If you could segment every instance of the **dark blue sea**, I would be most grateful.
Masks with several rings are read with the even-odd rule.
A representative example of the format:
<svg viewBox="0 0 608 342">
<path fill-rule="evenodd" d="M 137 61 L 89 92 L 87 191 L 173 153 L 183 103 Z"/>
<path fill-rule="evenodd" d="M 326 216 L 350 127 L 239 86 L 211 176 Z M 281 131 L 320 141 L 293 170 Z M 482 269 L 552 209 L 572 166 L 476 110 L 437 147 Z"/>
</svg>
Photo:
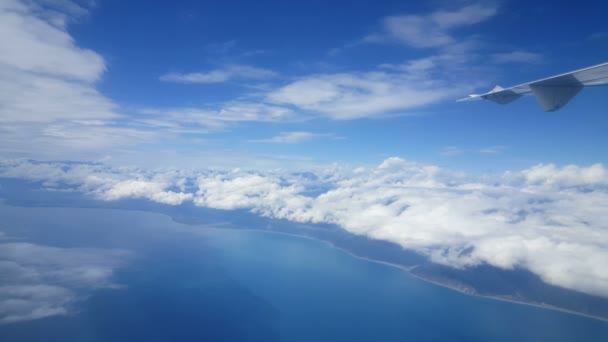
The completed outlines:
<svg viewBox="0 0 608 342">
<path fill-rule="evenodd" d="M 566 313 L 469 296 L 419 280 L 394 267 L 356 258 L 323 242 L 292 236 L 248 230 L 221 229 L 175 223 L 165 215 L 125 210 L 61 208 L 29 208 L 0 205 L 0 230 L 7 236 L 36 244 L 66 248 L 81 247 L 122 249 L 132 251 L 132 258 L 114 274 L 114 281 L 123 287 L 91 290 L 70 314 L 17 323 L 0 325 L 0 342 L 50 341 L 147 341 L 456 341 L 608 341 L 608 323 Z"/>
</svg>

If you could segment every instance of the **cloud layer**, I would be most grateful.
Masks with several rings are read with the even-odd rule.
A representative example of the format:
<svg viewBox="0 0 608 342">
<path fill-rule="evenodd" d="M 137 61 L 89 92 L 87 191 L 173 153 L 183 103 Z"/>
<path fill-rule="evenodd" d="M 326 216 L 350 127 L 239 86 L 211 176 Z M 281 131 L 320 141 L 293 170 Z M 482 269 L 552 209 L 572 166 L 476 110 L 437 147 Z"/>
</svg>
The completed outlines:
<svg viewBox="0 0 608 342">
<path fill-rule="evenodd" d="M 174 205 L 189 201 L 201 206 L 226 210 L 247 209 L 264 216 L 306 222 L 335 224 L 352 233 L 397 243 L 405 248 L 425 254 L 433 261 L 455 267 L 468 267 L 481 264 L 488 264 L 505 269 L 524 268 L 538 275 L 548 283 L 608 298 L 608 227 L 605 215 L 608 210 L 608 171 L 600 163 L 589 167 L 542 165 L 516 172 L 507 172 L 499 176 L 474 177 L 448 171 L 432 165 L 425 165 L 390 157 L 374 169 L 335 167 L 310 173 L 228 171 L 210 170 L 169 170 L 152 172 L 136 169 L 115 169 L 97 164 L 34 163 L 25 161 L 3 161 L 0 165 L 0 176 L 23 178 L 45 182 L 47 188 L 62 184 L 104 200 L 114 200 L 122 198 L 145 198 L 153 201 Z"/>
</svg>

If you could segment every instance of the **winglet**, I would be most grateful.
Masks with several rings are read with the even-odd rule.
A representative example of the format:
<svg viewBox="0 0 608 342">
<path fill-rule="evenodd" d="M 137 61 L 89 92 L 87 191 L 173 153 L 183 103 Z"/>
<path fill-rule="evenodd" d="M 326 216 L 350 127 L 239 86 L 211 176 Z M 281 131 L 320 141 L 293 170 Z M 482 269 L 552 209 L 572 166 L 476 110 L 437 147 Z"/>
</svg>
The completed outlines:
<svg viewBox="0 0 608 342">
<path fill-rule="evenodd" d="M 468 101 L 477 100 L 481 99 L 481 95 L 477 94 L 469 94 L 468 97 L 456 100 L 456 102 Z"/>
<path fill-rule="evenodd" d="M 496 85 L 491 91 L 485 94 L 472 94 L 468 95 L 468 97 L 456 100 L 456 102 L 468 101 L 484 99 L 488 99 L 488 95 L 505 90 L 504 88 L 499 85 Z"/>
</svg>

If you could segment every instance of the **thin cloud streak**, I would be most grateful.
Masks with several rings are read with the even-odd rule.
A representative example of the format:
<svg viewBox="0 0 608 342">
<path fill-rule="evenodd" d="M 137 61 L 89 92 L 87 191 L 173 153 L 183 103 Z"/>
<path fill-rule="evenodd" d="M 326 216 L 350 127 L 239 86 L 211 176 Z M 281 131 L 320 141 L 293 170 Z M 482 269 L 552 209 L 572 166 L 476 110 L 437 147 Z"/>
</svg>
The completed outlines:
<svg viewBox="0 0 608 342">
<path fill-rule="evenodd" d="M 315 133 L 311 132 L 301 131 L 293 131 L 291 132 L 282 132 L 278 135 L 271 138 L 265 139 L 249 140 L 249 142 L 258 143 L 264 143 L 287 144 L 293 144 L 305 142 L 315 139 L 339 139 L 341 138 L 331 134 Z"/>
<path fill-rule="evenodd" d="M 521 63 L 536 64 L 542 62 L 542 55 L 535 53 L 524 51 L 511 51 L 513 52 L 491 54 L 491 57 L 495 63 L 499 64 L 516 63 Z"/>
<path fill-rule="evenodd" d="M 203 84 L 222 83 L 235 80 L 266 80 L 278 77 L 278 73 L 271 70 L 244 65 L 230 65 L 223 68 L 207 72 L 187 73 L 169 73 L 160 77 L 160 80 L 165 82 L 186 83 L 196 83 Z"/>
</svg>

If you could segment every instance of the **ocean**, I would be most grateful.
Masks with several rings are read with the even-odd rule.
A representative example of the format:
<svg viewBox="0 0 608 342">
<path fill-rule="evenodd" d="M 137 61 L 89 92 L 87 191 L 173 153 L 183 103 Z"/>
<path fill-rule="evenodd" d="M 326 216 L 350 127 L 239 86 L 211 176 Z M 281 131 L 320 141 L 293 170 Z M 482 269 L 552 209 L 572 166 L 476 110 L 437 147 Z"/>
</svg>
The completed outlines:
<svg viewBox="0 0 608 342">
<path fill-rule="evenodd" d="M 0 325 L 0 341 L 260 341 L 597 341 L 608 341 L 608 323 L 567 313 L 466 295 L 418 279 L 395 267 L 358 258 L 320 241 L 288 235 L 250 230 L 220 229 L 209 226 L 179 224 L 164 215 L 137 211 L 104 209 L 14 207 L 0 204 L 0 232 L 4 233 L 0 243 L 15 241 L 64 248 L 122 249 L 132 253 L 125 265 L 116 269 L 112 279 L 119 287 L 90 289 L 70 309 L 70 314 Z"/>
</svg>

